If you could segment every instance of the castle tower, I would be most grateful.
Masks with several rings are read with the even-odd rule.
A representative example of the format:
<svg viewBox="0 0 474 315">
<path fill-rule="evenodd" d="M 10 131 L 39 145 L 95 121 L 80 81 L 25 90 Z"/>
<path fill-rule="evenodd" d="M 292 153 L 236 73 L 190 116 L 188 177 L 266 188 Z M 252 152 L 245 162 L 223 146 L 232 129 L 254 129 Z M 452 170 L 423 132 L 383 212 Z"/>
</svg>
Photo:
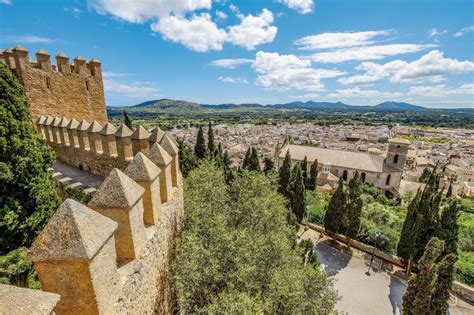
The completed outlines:
<svg viewBox="0 0 474 315">
<path fill-rule="evenodd" d="M 386 165 L 403 170 L 405 164 L 408 151 L 410 144 L 408 140 L 400 138 L 394 138 L 389 140 L 389 145 L 387 154 L 385 160 Z"/>
</svg>

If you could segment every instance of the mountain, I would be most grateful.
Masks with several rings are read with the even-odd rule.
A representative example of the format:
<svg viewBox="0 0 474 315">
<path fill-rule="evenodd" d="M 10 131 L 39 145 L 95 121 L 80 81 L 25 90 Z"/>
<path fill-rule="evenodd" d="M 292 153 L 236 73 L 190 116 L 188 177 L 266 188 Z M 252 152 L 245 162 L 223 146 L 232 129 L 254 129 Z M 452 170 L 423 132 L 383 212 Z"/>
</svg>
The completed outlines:
<svg viewBox="0 0 474 315">
<path fill-rule="evenodd" d="M 407 111 L 420 111 L 427 110 L 427 108 L 421 106 L 415 105 L 410 104 L 402 102 L 393 102 L 387 101 L 373 106 L 374 109 L 382 110 L 386 110 Z"/>
<path fill-rule="evenodd" d="M 160 99 L 158 100 L 154 100 L 148 101 L 135 105 L 128 107 L 128 108 L 133 110 L 137 109 L 168 110 L 197 110 L 201 107 L 199 104 L 182 100 Z"/>
</svg>

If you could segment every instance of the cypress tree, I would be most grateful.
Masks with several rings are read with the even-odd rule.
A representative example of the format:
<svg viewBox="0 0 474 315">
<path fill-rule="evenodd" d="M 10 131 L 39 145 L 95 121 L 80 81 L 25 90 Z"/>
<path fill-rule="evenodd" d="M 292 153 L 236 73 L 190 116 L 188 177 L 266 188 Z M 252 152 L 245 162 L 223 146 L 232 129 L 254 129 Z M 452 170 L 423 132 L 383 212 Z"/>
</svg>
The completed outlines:
<svg viewBox="0 0 474 315">
<path fill-rule="evenodd" d="M 298 162 L 294 167 L 291 173 L 290 185 L 289 186 L 290 202 L 290 206 L 292 211 L 295 215 L 298 222 L 302 222 L 305 210 L 305 203 L 304 194 L 305 190 L 304 185 L 304 181 L 300 164 Z"/>
<path fill-rule="evenodd" d="M 244 159 L 242 163 L 242 169 L 248 169 L 248 168 L 250 164 L 251 152 L 251 148 L 250 146 L 246 152 Z"/>
<path fill-rule="evenodd" d="M 199 160 L 204 159 L 206 156 L 206 146 L 202 128 L 200 125 L 198 132 L 195 147 L 194 151 L 195 153 L 196 158 Z"/>
<path fill-rule="evenodd" d="M 459 209 L 455 200 L 452 200 L 449 205 L 444 208 L 441 214 L 437 229 L 436 236 L 445 242 L 445 247 L 443 255 L 451 254 L 457 254 L 458 230 L 459 232 L 458 215 Z"/>
<path fill-rule="evenodd" d="M 438 269 L 436 262 L 444 248 L 444 242 L 436 238 L 432 238 L 426 246 L 426 249 L 419 263 L 419 272 L 410 278 L 406 292 L 403 298 L 403 313 L 408 315 L 429 314 L 430 306 L 431 308 L 432 295 L 436 287 L 437 281 Z"/>
<path fill-rule="evenodd" d="M 215 149 L 214 136 L 211 122 L 209 122 L 208 127 L 208 151 L 210 156 L 213 156 L 215 152 L 214 151 Z"/>
<path fill-rule="evenodd" d="M 325 230 L 335 235 L 340 232 L 344 219 L 344 211 L 346 207 L 347 198 L 346 194 L 342 180 L 340 180 L 338 187 L 335 192 L 332 196 L 327 208 L 324 219 L 324 226 Z"/>
<path fill-rule="evenodd" d="M 179 152 L 178 154 L 179 158 L 179 164 L 183 177 L 187 177 L 190 171 L 197 167 L 197 161 L 196 157 L 192 151 L 189 147 L 184 141 L 184 137 L 183 139 L 177 139 Z"/>
<path fill-rule="evenodd" d="M 308 175 L 307 162 L 307 157 L 306 155 L 301 163 L 301 167 L 303 179 L 303 181 L 306 188 L 308 184 Z"/>
<path fill-rule="evenodd" d="M 264 163 L 264 168 L 263 172 L 267 175 L 271 173 L 275 170 L 274 162 L 272 158 L 268 157 L 265 157 L 263 161 Z"/>
<path fill-rule="evenodd" d="M 361 197 L 362 193 L 361 185 L 362 183 L 358 171 L 356 171 L 355 175 L 349 182 L 348 197 L 347 208 L 345 214 L 347 217 L 346 221 L 348 225 L 346 235 L 349 239 L 355 237 L 360 229 L 362 209 L 363 207 L 363 201 Z"/>
<path fill-rule="evenodd" d="M 455 264 L 457 260 L 457 256 L 451 253 L 445 256 L 438 265 L 438 272 L 436 284 L 434 292 L 431 299 L 431 309 L 429 313 L 437 315 L 443 315 L 448 314 L 449 307 L 448 303 L 450 296 L 449 292 L 452 286 L 454 278 L 454 270 Z"/>
<path fill-rule="evenodd" d="M 424 183 L 426 183 L 430 177 L 431 173 L 431 172 L 428 168 L 424 168 L 424 169 L 421 176 L 420 175 L 419 182 Z"/>
<path fill-rule="evenodd" d="M 4 64 L 0 62 L 0 256 L 20 246 L 30 246 L 33 240 L 59 206 L 60 202 L 52 175 L 48 170 L 54 162 L 54 155 L 33 126 L 29 112 L 29 103 L 21 85 L 16 78 Z"/>
<path fill-rule="evenodd" d="M 278 185 L 279 183 L 278 191 L 285 196 L 288 197 L 288 188 L 290 182 L 291 170 L 291 157 L 288 149 L 285 158 L 281 168 L 279 170 L 279 178 Z"/>
<path fill-rule="evenodd" d="M 125 110 L 123 110 L 124 122 L 125 125 L 132 130 L 133 130 L 133 124 L 132 120 L 128 114 Z"/>
<path fill-rule="evenodd" d="M 312 190 L 316 190 L 317 186 L 318 168 L 318 161 L 316 158 L 315 160 L 311 166 L 310 169 L 310 177 L 308 183 L 308 189 Z"/>
<path fill-rule="evenodd" d="M 446 196 L 448 198 L 450 198 L 452 195 L 452 185 L 450 182 L 450 184 L 447 191 Z"/>
<path fill-rule="evenodd" d="M 248 168 L 249 170 L 254 171 L 260 172 L 261 171 L 259 159 L 257 149 L 253 147 L 252 147 L 251 151 L 249 167 Z"/>
</svg>

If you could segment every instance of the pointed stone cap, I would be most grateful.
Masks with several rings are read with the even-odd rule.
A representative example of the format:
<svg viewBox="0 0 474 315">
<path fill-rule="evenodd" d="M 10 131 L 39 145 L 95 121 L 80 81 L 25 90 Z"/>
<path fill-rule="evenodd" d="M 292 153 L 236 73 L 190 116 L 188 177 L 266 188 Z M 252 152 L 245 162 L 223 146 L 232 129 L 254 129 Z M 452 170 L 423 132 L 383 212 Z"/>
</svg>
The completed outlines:
<svg viewBox="0 0 474 315">
<path fill-rule="evenodd" d="M 71 121 L 67 118 L 63 117 L 60 122 L 59 128 L 60 127 L 65 127 L 63 128 L 67 127 L 70 122 Z"/>
<path fill-rule="evenodd" d="M 100 135 L 114 135 L 117 131 L 117 130 L 109 121 L 103 128 L 100 133 L 102 134 Z"/>
<path fill-rule="evenodd" d="M 9 54 L 12 53 L 12 49 L 10 48 L 6 48 L 8 49 L 4 50 L 4 54 L 5 53 Z"/>
<path fill-rule="evenodd" d="M 74 61 L 77 61 L 75 60 L 80 61 L 86 61 L 84 57 L 80 56 L 78 56 L 74 58 Z"/>
<path fill-rule="evenodd" d="M 56 127 L 60 126 L 61 120 L 63 118 L 57 117 L 55 117 L 52 123 L 52 125 Z"/>
<path fill-rule="evenodd" d="M 171 156 L 175 156 L 178 154 L 179 150 L 178 148 L 168 135 L 165 135 L 161 141 L 160 144 Z"/>
<path fill-rule="evenodd" d="M 154 143 L 149 150 L 149 157 L 152 162 L 161 167 L 162 166 L 167 166 L 171 163 L 172 159 L 172 158 L 166 151 L 162 146 L 157 143 Z"/>
<path fill-rule="evenodd" d="M 41 48 L 36 54 L 37 55 L 41 55 L 50 56 L 50 55 L 45 49 Z"/>
<path fill-rule="evenodd" d="M 41 125 L 43 125 L 45 123 L 46 119 L 46 118 L 45 116 L 41 116 L 37 119 L 36 124 Z"/>
<path fill-rule="evenodd" d="M 15 48 L 13 48 L 13 51 L 17 51 L 28 52 L 28 50 L 22 46 L 18 44 L 18 45 L 15 46 Z"/>
<path fill-rule="evenodd" d="M 148 131 L 143 127 L 141 125 L 136 128 L 132 135 L 132 139 L 140 140 L 147 139 L 151 136 L 150 135 Z"/>
<path fill-rule="evenodd" d="M 135 181 L 138 182 L 152 181 L 156 179 L 162 171 L 147 157 L 143 153 L 139 152 L 135 156 L 133 160 L 130 163 L 125 170 L 125 174 Z"/>
<path fill-rule="evenodd" d="M 89 127 L 87 131 L 92 133 L 95 132 L 100 132 L 103 128 L 98 122 L 94 120 L 90 126 Z"/>
<path fill-rule="evenodd" d="M 79 124 L 77 128 L 78 131 L 87 131 L 90 126 L 90 123 L 88 121 L 84 120 L 82 120 Z"/>
<path fill-rule="evenodd" d="M 111 236 L 118 227 L 117 223 L 106 217 L 71 199 L 66 199 L 62 204 L 36 239 L 33 244 L 26 258 L 33 261 L 68 260 L 90 260 L 100 249 L 103 245 Z"/>
<path fill-rule="evenodd" d="M 63 59 L 69 58 L 67 55 L 62 52 L 61 52 L 55 57 L 58 58 L 65 58 Z"/>
<path fill-rule="evenodd" d="M 136 203 L 144 194 L 144 189 L 129 177 L 119 170 L 115 168 L 109 174 L 94 195 L 88 206 L 94 209 L 124 208 L 129 209 L 133 207 Z"/>
<path fill-rule="evenodd" d="M 69 123 L 67 127 L 69 129 L 77 129 L 77 128 L 79 124 L 79 122 L 73 118 Z"/>
<path fill-rule="evenodd" d="M 402 138 L 394 138 L 387 141 L 390 143 L 398 144 L 409 145 L 411 144 L 410 141 L 407 140 Z"/>
<path fill-rule="evenodd" d="M 96 63 L 100 64 L 102 62 L 99 60 L 95 57 L 94 57 L 88 62 L 91 63 Z"/>
<path fill-rule="evenodd" d="M 51 125 L 53 123 L 54 119 L 54 118 L 50 116 L 46 116 L 46 119 L 44 123 L 46 125 Z"/>
<path fill-rule="evenodd" d="M 165 132 L 161 129 L 158 127 L 157 127 L 152 130 L 149 138 L 149 142 L 155 143 L 156 142 L 160 142 L 165 134 Z"/>
<path fill-rule="evenodd" d="M 132 131 L 124 124 L 123 123 L 117 131 L 116 130 L 115 136 L 119 138 L 130 137 L 132 135 Z"/>
</svg>

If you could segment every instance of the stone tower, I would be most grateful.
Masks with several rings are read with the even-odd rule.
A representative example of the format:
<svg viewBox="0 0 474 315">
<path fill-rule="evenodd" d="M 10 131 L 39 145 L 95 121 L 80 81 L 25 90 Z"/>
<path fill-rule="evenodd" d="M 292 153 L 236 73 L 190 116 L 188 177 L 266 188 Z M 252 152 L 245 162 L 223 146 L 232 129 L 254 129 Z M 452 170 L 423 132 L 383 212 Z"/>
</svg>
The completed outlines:
<svg viewBox="0 0 474 315">
<path fill-rule="evenodd" d="M 406 160 L 407 154 L 410 144 L 408 140 L 400 138 L 389 139 L 389 145 L 387 154 L 385 160 L 386 165 L 403 170 Z"/>
<path fill-rule="evenodd" d="M 60 52 L 56 57 L 56 64 L 51 64 L 51 56 L 42 48 L 36 54 L 36 61 L 30 60 L 29 53 L 24 47 L 18 45 L 12 49 L 0 50 L 0 61 L 6 64 L 18 78 L 24 89 L 30 103 L 30 112 L 34 122 L 41 116 L 66 117 L 74 118 L 79 121 L 84 119 L 90 121 L 97 121 L 102 124 L 106 124 L 107 120 L 101 65 L 100 61 L 95 58 L 88 61 L 78 55 L 70 65 L 68 56 Z"/>
</svg>

